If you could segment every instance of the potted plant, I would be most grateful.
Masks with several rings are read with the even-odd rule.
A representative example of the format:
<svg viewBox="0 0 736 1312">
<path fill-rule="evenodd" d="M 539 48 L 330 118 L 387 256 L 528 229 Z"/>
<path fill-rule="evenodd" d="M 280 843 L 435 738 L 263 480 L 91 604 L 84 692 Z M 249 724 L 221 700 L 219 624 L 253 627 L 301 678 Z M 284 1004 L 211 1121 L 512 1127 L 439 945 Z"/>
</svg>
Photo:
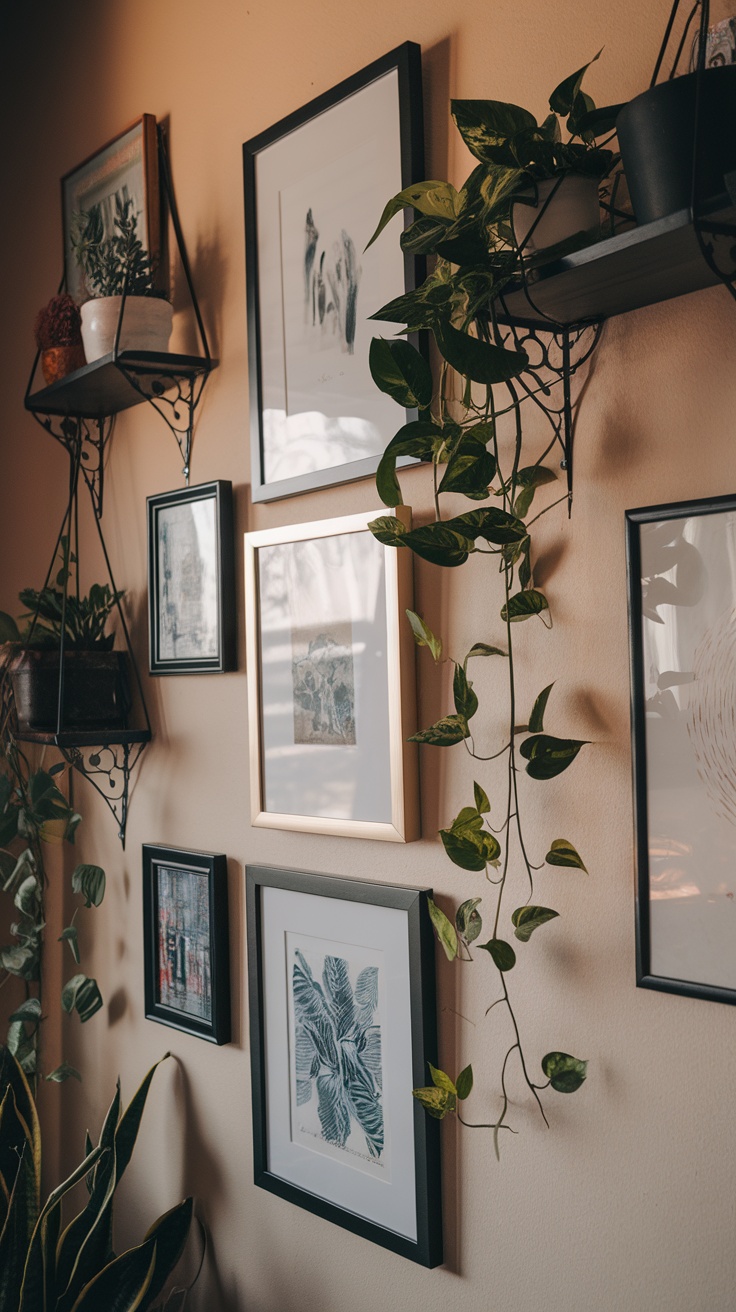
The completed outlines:
<svg viewBox="0 0 736 1312">
<path fill-rule="evenodd" d="M 53 731 L 57 724 L 61 670 L 60 656 L 62 633 L 64 638 L 64 680 L 62 713 L 64 729 L 123 728 L 126 724 L 130 703 L 126 652 L 112 650 L 115 634 L 106 632 L 109 618 L 125 593 L 113 591 L 109 585 L 93 584 L 86 596 L 69 589 L 70 566 L 77 564 L 66 537 L 60 541 L 61 565 L 53 584 L 48 583 L 41 590 L 25 589 L 18 596 L 27 613 L 20 617 L 21 628 L 9 614 L 0 611 L 0 643 L 4 644 L 4 659 L 8 668 L 19 729 Z"/>
<path fill-rule="evenodd" d="M 119 350 L 167 351 L 174 309 L 155 286 L 155 269 L 137 233 L 137 219 L 132 200 L 116 194 L 113 234 L 106 234 L 101 206 L 96 204 L 76 215 L 72 233 L 72 245 L 90 298 L 81 306 L 81 332 L 87 359 L 89 363 L 113 351 L 125 295 L 123 322 L 120 333 Z"/>
<path fill-rule="evenodd" d="M 63 293 L 52 298 L 46 306 L 39 311 L 34 324 L 34 333 L 37 346 L 41 354 L 41 368 L 46 385 L 50 385 L 86 364 L 81 332 L 81 318 L 79 308 L 69 294 Z"/>
</svg>

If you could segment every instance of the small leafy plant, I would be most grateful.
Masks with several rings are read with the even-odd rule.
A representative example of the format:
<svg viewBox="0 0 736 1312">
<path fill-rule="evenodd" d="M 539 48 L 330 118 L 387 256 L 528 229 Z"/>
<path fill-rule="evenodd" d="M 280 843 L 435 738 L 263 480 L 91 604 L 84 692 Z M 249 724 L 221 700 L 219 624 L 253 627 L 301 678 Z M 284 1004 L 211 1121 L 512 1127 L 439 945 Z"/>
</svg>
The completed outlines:
<svg viewBox="0 0 736 1312">
<path fill-rule="evenodd" d="M 154 284 L 155 269 L 148 252 L 144 247 L 137 233 L 137 215 L 133 207 L 133 199 L 116 193 L 112 235 L 106 235 L 102 208 L 98 203 L 74 215 L 71 240 L 77 263 L 84 276 L 85 286 L 91 298 L 121 295 L 125 285 L 129 296 L 154 296 L 158 294 Z"/>
<path fill-rule="evenodd" d="M 115 633 L 105 633 L 108 621 L 124 595 L 124 591 L 113 591 L 109 585 L 93 584 L 86 596 L 67 589 L 72 569 L 76 564 L 76 556 L 71 552 L 68 538 L 64 535 L 60 542 L 60 567 L 55 577 L 54 586 L 48 585 L 40 590 L 28 588 L 19 592 L 19 599 L 27 612 L 20 616 L 21 628 L 9 614 L 0 611 L 0 643 L 14 643 L 26 648 L 59 648 L 63 625 L 65 650 L 112 650 Z"/>
<path fill-rule="evenodd" d="M 61 346 L 82 346 L 80 309 L 68 293 L 63 293 L 52 298 L 46 306 L 39 311 L 34 324 L 34 334 L 37 346 L 42 351 Z"/>
</svg>

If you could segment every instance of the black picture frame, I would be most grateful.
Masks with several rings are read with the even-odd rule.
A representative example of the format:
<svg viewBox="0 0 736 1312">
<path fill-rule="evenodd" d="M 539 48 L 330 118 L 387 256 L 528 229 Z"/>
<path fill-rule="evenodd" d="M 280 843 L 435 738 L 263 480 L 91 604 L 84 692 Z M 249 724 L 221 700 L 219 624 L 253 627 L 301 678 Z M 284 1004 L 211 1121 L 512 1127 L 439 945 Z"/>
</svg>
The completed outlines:
<svg viewBox="0 0 736 1312">
<path fill-rule="evenodd" d="M 708 775 L 698 765 L 708 756 L 697 745 L 698 737 L 712 733 L 714 721 L 702 699 L 713 685 L 702 662 L 710 662 L 707 613 L 725 587 L 736 604 L 736 582 L 719 577 L 718 560 L 727 558 L 727 548 L 717 539 L 706 552 L 687 539 L 700 536 L 677 521 L 699 521 L 716 536 L 720 527 L 715 517 L 724 517 L 723 531 L 736 546 L 736 494 L 632 509 L 625 512 L 629 611 L 632 753 L 636 879 L 636 980 L 639 987 L 690 997 L 736 1005 L 736 988 L 714 982 L 721 969 L 712 937 L 713 915 L 729 926 L 736 889 L 718 889 L 708 896 L 707 921 L 687 920 L 688 910 L 705 898 L 709 868 L 692 819 L 694 806 L 710 833 L 715 825 L 708 796 Z M 661 632 L 667 669 L 660 672 L 651 652 Z M 734 958 L 731 931 L 720 958 L 725 963 Z M 663 799 L 670 795 L 671 823 L 663 823 Z M 697 586 L 707 590 L 699 598 L 693 584 L 694 572 L 701 575 Z M 699 955 L 709 966 L 692 968 Z M 726 838 L 724 857 L 733 848 Z M 646 630 L 658 630 L 653 639 Z M 685 668 L 676 669 L 680 657 Z M 726 728 L 728 741 L 736 741 Z M 702 556 L 699 570 L 695 556 Z"/>
<path fill-rule="evenodd" d="M 143 870 L 144 982 L 146 1018 L 219 1045 L 230 1043 L 231 1024 L 227 882 L 227 859 L 225 855 L 154 844 L 144 844 L 142 848 Z M 209 989 L 209 1005 L 196 1004 L 190 1012 L 162 996 L 161 979 L 162 962 L 160 926 L 162 911 L 160 895 L 161 881 L 172 873 L 182 876 L 181 886 L 187 876 L 206 880 L 206 905 L 209 933 L 205 935 L 205 970 L 200 972 L 195 966 L 195 980 L 204 976 L 204 987 Z M 172 978 L 166 982 L 173 995 L 177 971 L 182 968 L 181 953 L 191 949 L 172 941 L 170 966 Z M 197 898 L 198 916 L 192 916 L 192 922 L 200 924 L 203 918 L 203 901 Z M 204 1009 L 209 1015 L 200 1014 Z"/>
<path fill-rule="evenodd" d="M 235 583 L 232 482 L 223 480 L 209 482 L 147 497 L 148 534 L 149 672 L 154 675 L 225 673 L 237 669 Z M 192 574 L 198 569 L 203 594 L 200 605 L 199 629 L 186 631 L 186 606 L 180 633 L 177 628 L 179 596 L 166 598 L 170 572 L 161 565 L 159 547 L 168 516 L 169 531 L 175 530 L 178 518 L 180 535 L 185 532 L 192 541 L 188 556 L 181 535 L 172 548 L 172 566 L 181 570 L 177 595 L 187 584 L 192 587 Z M 201 535 L 197 535 L 194 516 L 182 516 L 182 509 L 198 506 L 211 518 L 209 559 L 204 558 Z M 196 655 L 196 646 L 204 642 L 207 649 Z M 193 566 L 190 558 L 193 552 L 199 552 Z M 178 654 L 175 649 L 177 645 L 183 648 Z"/>
<path fill-rule="evenodd" d="M 280 299 L 263 290 L 259 259 L 259 198 L 257 182 L 258 162 L 263 154 L 302 127 L 335 111 L 342 115 L 353 97 L 395 70 L 398 76 L 400 168 L 394 184 L 371 202 L 370 229 L 372 233 L 390 196 L 424 178 L 424 164 L 421 49 L 417 43 L 406 42 L 243 144 L 246 253 L 246 286 L 250 396 L 252 501 L 267 501 L 374 475 L 384 447 L 400 426 L 405 413 L 405 423 L 417 418 L 417 410 L 396 410 L 396 425 L 381 435 L 381 451 L 314 470 L 271 479 L 267 476 L 264 425 L 264 396 L 262 308 L 280 304 L 281 324 L 286 313 Z M 403 282 L 373 306 L 371 312 L 394 297 L 415 289 L 425 277 L 425 258 L 403 252 Z M 425 353 L 427 348 L 424 334 L 410 334 L 408 339 Z M 398 331 L 390 325 L 376 324 L 376 335 Z M 382 238 L 384 251 L 391 248 L 391 233 Z M 411 457 L 400 457 L 399 466 L 417 462 Z M 293 460 L 294 447 L 290 444 L 290 456 Z"/>
<path fill-rule="evenodd" d="M 427 1116 L 411 1093 L 411 1087 L 425 1084 L 429 1062 L 436 1062 L 435 948 L 427 902 L 430 891 L 265 866 L 247 866 L 246 892 L 255 1185 L 421 1265 L 434 1268 L 443 1262 L 439 1122 Z M 368 1156 L 346 1149 L 350 1156 L 335 1164 L 329 1157 L 326 1169 L 340 1177 L 337 1188 L 349 1190 L 352 1206 L 343 1206 L 316 1191 L 321 1158 L 311 1145 L 315 1139 L 326 1153 L 324 1135 L 311 1133 L 306 1151 L 294 1146 L 302 1129 L 283 1112 L 284 1099 L 291 1104 L 293 1086 L 291 1060 L 281 1043 L 289 1034 L 288 968 L 284 971 L 286 935 L 309 935 L 310 915 L 320 927 L 322 961 L 328 944 L 360 944 L 362 935 L 380 941 L 381 911 L 371 930 L 364 925 L 372 907 L 402 913 L 399 934 L 406 956 L 406 978 L 391 975 L 391 994 L 382 994 L 381 1010 L 370 1015 L 381 1035 L 381 1059 L 386 1065 L 399 1040 L 407 1077 L 396 1100 L 388 1070 L 381 1086 L 392 1148 L 399 1138 L 389 1118 L 399 1110 L 408 1131 L 400 1138 L 414 1171 L 394 1169 L 389 1188 L 400 1178 L 404 1192 L 398 1206 L 414 1213 L 416 1229 L 413 1239 L 360 1211 L 360 1191 L 374 1185 L 350 1159 Z M 279 1175 L 270 1157 L 281 1127 L 292 1124 L 282 1143 L 297 1165 Z M 311 1189 L 296 1181 L 305 1162 Z M 410 1018 L 410 1034 L 402 1034 L 399 1017 Z M 333 937 L 340 929 L 342 915 L 347 938 Z M 288 1077 L 279 1083 L 277 1070 Z M 358 998 L 360 975 L 354 990 Z M 382 1179 L 378 1188 L 388 1192 Z M 386 1217 L 385 1202 L 379 1215 Z"/>
</svg>

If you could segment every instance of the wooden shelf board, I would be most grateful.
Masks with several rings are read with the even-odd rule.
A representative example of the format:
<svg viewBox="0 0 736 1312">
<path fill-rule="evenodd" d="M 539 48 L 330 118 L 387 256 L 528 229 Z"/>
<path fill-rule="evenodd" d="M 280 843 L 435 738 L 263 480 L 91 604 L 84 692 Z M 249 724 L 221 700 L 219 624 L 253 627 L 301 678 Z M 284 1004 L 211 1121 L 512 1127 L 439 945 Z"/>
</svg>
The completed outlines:
<svg viewBox="0 0 736 1312">
<path fill-rule="evenodd" d="M 148 398 L 136 390 L 126 376 L 125 370 L 146 378 L 157 377 L 170 380 L 167 390 L 179 379 L 193 379 L 214 369 L 219 361 L 196 356 L 150 352 L 126 351 L 119 354 L 116 362 L 111 354 L 81 368 L 55 383 L 27 396 L 25 402 L 26 408 L 35 413 L 98 419 L 117 413 L 139 404 Z"/>
</svg>

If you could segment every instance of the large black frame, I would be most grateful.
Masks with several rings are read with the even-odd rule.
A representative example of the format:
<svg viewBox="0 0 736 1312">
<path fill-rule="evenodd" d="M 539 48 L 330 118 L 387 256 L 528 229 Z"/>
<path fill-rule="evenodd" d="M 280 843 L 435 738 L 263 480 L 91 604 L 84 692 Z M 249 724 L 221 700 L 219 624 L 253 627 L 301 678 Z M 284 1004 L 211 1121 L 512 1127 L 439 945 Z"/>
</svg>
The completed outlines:
<svg viewBox="0 0 736 1312">
<path fill-rule="evenodd" d="M 636 986 L 678 995 L 736 1005 L 736 990 L 700 982 L 652 974 L 651 961 L 650 879 L 645 687 L 643 644 L 640 529 L 643 524 L 693 516 L 716 514 L 736 509 L 736 494 L 634 509 L 625 512 L 628 586 L 630 654 L 632 755 L 636 876 Z"/>
<path fill-rule="evenodd" d="M 188 850 L 154 844 L 143 844 L 143 868 L 144 985 L 146 1018 L 220 1045 L 231 1041 L 231 1017 L 227 880 L 227 855 Z M 161 1003 L 158 985 L 159 958 L 157 929 L 158 921 L 158 903 L 156 879 L 156 868 L 160 865 L 189 870 L 208 876 L 210 939 L 210 974 L 212 1001 L 212 1021 L 208 1022 Z"/>
<path fill-rule="evenodd" d="M 211 482 L 147 497 L 148 527 L 149 658 L 149 672 L 154 675 L 170 675 L 200 673 L 223 673 L 237 669 L 236 636 L 236 616 L 232 482 L 223 480 Z M 217 653 L 213 656 L 184 658 L 160 657 L 160 583 L 157 545 L 159 512 L 173 506 L 209 500 L 214 504 L 218 607 L 218 630 Z"/>
<path fill-rule="evenodd" d="M 398 72 L 401 157 L 401 190 L 424 177 L 423 111 L 420 45 L 406 42 L 243 144 L 245 206 L 246 274 L 252 484 L 251 493 L 253 501 L 267 501 L 370 476 L 375 473 L 381 454 L 271 483 L 264 483 L 264 467 L 259 274 L 258 269 L 256 160 L 258 154 L 310 120 L 339 104 L 395 68 Z M 404 252 L 404 292 L 415 290 L 425 277 L 425 258 Z M 407 339 L 426 352 L 425 335 L 410 334 Z M 376 200 L 376 224 L 388 197 L 378 196 Z M 417 463 L 413 457 L 399 457 L 397 466 Z M 417 410 L 406 410 L 406 422 L 417 419 Z"/>
<path fill-rule="evenodd" d="M 303 1189 L 269 1171 L 268 1156 L 265 1045 L 261 888 L 272 887 L 352 902 L 398 909 L 406 914 L 409 958 L 412 1070 L 415 1087 L 426 1083 L 428 1061 L 436 1064 L 435 946 L 427 902 L 432 890 L 422 890 L 271 867 L 251 866 L 246 867 L 247 930 L 255 1185 L 426 1267 L 436 1267 L 443 1262 L 439 1122 L 429 1117 L 415 1100 L 413 1108 L 417 1242 L 409 1239 Z"/>
</svg>

